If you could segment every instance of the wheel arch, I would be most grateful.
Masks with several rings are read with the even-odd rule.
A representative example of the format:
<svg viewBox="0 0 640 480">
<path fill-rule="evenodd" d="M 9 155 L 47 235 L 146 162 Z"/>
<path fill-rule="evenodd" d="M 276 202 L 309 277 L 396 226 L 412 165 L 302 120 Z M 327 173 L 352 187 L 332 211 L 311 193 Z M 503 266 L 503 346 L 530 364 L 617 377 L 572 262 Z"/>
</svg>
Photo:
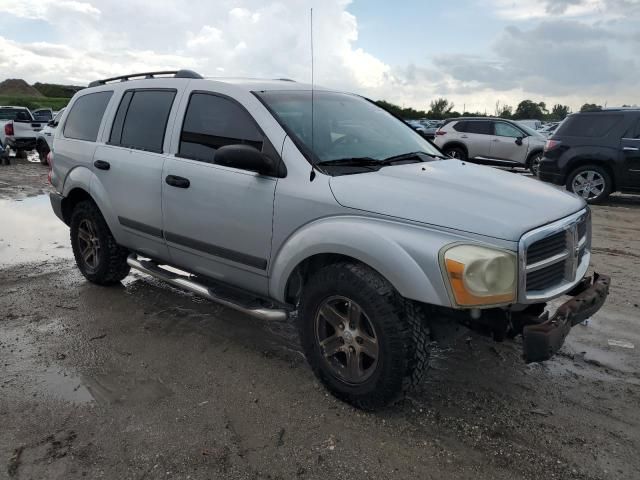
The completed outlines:
<svg viewBox="0 0 640 480">
<path fill-rule="evenodd" d="M 531 163 L 534 156 L 538 154 L 542 154 L 543 152 L 543 148 L 534 148 L 528 155 L 526 163 L 526 167 L 529 168 L 531 167 Z"/>
<path fill-rule="evenodd" d="M 451 305 L 438 263 L 437 254 L 443 242 L 439 237 L 436 242 L 437 247 L 431 248 L 423 232 L 399 229 L 397 224 L 380 220 L 357 217 L 336 217 L 319 220 L 303 227 L 293 234 L 280 248 L 272 263 L 270 271 L 269 288 L 270 296 L 282 302 L 294 302 L 305 280 L 312 274 L 325 266 L 342 261 L 356 262 L 371 268 L 387 280 L 403 297 L 421 302 L 447 306 Z M 430 258 L 418 258 L 417 249 Z"/>
</svg>

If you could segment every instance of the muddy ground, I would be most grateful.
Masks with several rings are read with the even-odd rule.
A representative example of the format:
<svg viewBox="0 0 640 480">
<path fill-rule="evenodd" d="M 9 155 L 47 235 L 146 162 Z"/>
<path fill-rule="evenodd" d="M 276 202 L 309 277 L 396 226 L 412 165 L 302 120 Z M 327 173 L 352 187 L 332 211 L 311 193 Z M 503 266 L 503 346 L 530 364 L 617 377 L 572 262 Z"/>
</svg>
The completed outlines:
<svg viewBox="0 0 640 480">
<path fill-rule="evenodd" d="M 87 283 L 75 268 L 70 251 L 67 228 L 53 216 L 47 200 L 46 166 L 22 161 L 0 168 L 0 479 L 149 478 L 335 479 L 409 478 L 432 479 L 640 479 L 640 307 L 640 197 L 618 195 L 594 211 L 594 269 L 613 275 L 613 286 L 607 305 L 585 326 L 575 327 L 560 355 L 544 364 L 523 365 L 518 343 L 496 344 L 471 333 L 438 354 L 428 380 L 409 398 L 378 413 L 362 413 L 334 399 L 316 382 L 299 351 L 294 330 L 287 324 L 264 324 L 167 286 L 140 274 L 131 274 L 120 287 L 103 288 Z"/>
</svg>

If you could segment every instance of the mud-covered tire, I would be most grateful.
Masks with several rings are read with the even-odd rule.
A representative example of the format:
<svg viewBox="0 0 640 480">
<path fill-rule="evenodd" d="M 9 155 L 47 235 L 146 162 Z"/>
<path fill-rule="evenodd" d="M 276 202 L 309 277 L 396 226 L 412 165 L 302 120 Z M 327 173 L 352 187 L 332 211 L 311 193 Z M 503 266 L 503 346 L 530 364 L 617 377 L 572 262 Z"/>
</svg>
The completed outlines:
<svg viewBox="0 0 640 480">
<path fill-rule="evenodd" d="M 118 283 L 128 275 L 130 268 L 127 262 L 128 251 L 117 244 L 108 226 L 96 204 L 92 201 L 88 200 L 78 203 L 73 210 L 71 217 L 70 228 L 71 243 L 77 266 L 86 279 L 99 285 L 112 285 Z M 99 246 L 95 257 L 97 261 L 93 267 L 83 258 L 82 248 L 85 244 L 79 235 L 81 225 L 91 225 Z"/>
<path fill-rule="evenodd" d="M 316 376 L 334 396 L 359 408 L 373 410 L 385 406 L 418 384 L 428 367 L 431 341 L 431 337 L 425 310 L 420 304 L 402 298 L 380 274 L 362 264 L 345 262 L 326 266 L 311 276 L 303 288 L 298 319 L 298 326 L 301 342 L 307 359 Z M 316 317 L 325 301 L 337 296 L 348 298 L 358 305 L 375 330 L 379 354 L 375 368 L 368 378 L 360 383 L 347 383 L 335 373 L 335 367 L 330 366 L 324 355 L 316 329 Z"/>
<path fill-rule="evenodd" d="M 37 149 L 37 152 L 39 157 L 40 163 L 44 165 L 48 165 L 48 163 L 47 156 L 50 150 L 46 144 L 40 144 Z"/>
</svg>

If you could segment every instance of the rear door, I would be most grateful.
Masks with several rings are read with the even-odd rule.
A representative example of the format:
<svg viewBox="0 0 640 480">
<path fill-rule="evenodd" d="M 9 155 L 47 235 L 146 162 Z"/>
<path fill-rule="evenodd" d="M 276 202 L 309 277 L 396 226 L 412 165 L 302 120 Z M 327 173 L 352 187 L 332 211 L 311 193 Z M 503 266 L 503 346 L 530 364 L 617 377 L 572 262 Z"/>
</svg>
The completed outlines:
<svg viewBox="0 0 640 480">
<path fill-rule="evenodd" d="M 621 140 L 621 155 L 622 155 L 626 181 L 626 188 L 634 190 L 640 190 L 640 119 L 637 119 L 632 125 Z"/>
<path fill-rule="evenodd" d="M 97 178 L 95 188 L 104 190 L 103 195 L 109 201 L 123 232 L 122 244 L 137 252 L 159 260 L 167 260 L 169 255 L 162 235 L 163 225 L 161 200 L 162 172 L 165 159 L 165 136 L 177 91 L 173 83 L 174 88 L 135 88 L 124 91 L 109 130 L 103 135 L 107 142 L 98 146 L 91 166 Z"/>
<path fill-rule="evenodd" d="M 217 93 L 194 91 L 183 102 L 186 106 L 178 143 L 176 156 L 167 157 L 162 176 L 163 195 L 162 199 L 165 235 L 173 263 L 192 272 L 199 273 L 260 293 L 267 293 L 267 268 L 271 251 L 273 205 L 277 179 L 248 171 L 216 164 L 216 150 L 223 145 L 244 144 L 277 155 L 271 144 L 247 110 L 234 99 Z"/>
<path fill-rule="evenodd" d="M 467 147 L 469 158 L 480 157 L 489 158 L 492 134 L 492 129 L 491 122 L 487 120 L 467 120 L 465 123 L 465 132 L 461 132 L 460 137 Z"/>
<path fill-rule="evenodd" d="M 522 131 L 516 127 L 506 122 L 493 121 L 494 132 L 491 141 L 490 157 L 496 159 L 516 162 L 523 165 L 526 163 L 528 148 L 528 139 Z M 520 137 L 520 141 L 516 140 Z"/>
</svg>

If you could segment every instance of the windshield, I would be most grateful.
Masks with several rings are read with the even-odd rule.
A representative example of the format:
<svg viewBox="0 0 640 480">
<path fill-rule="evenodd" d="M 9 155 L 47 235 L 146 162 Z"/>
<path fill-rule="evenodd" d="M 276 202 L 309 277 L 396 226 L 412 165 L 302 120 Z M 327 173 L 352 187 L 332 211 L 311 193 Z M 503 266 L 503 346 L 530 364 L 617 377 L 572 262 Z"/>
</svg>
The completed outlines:
<svg viewBox="0 0 640 480">
<path fill-rule="evenodd" d="M 442 157 L 442 153 L 403 122 L 371 102 L 356 95 L 319 91 L 314 92 L 313 147 L 311 131 L 311 91 L 271 91 L 257 93 L 280 122 L 303 150 L 308 159 L 312 150 L 314 163 L 346 159 L 356 159 L 365 158 L 372 161 L 382 161 L 411 152 L 419 152 L 431 156 Z"/>
</svg>

